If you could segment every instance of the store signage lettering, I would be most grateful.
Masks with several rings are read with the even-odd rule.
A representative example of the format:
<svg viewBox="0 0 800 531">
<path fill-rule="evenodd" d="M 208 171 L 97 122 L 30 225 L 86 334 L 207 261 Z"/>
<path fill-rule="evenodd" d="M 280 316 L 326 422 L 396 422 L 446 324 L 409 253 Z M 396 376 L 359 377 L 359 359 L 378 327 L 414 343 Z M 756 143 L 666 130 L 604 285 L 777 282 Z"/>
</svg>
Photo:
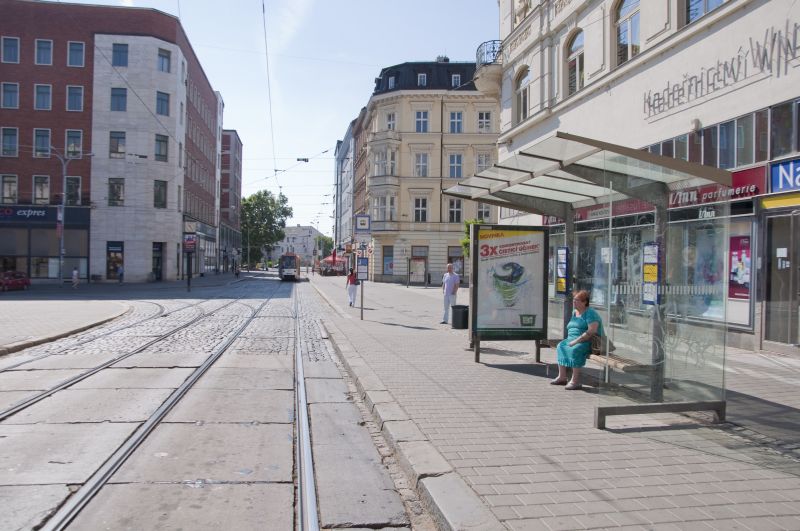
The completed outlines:
<svg viewBox="0 0 800 531">
<path fill-rule="evenodd" d="M 15 217 L 28 219 L 32 218 L 47 217 L 47 210 L 42 208 L 43 209 L 21 208 L 6 207 L 4 208 L 0 208 L 0 217 L 5 218 L 11 218 Z"/>
<path fill-rule="evenodd" d="M 772 165 L 771 170 L 771 176 L 770 183 L 772 192 L 781 192 L 800 189 L 800 159 L 777 163 Z"/>
<path fill-rule="evenodd" d="M 755 75 L 764 74 L 777 77 L 788 74 L 791 67 L 790 63 L 798 58 L 800 31 L 800 24 L 786 20 L 785 27 L 777 29 L 773 26 L 765 29 L 762 41 L 752 37 L 740 45 L 735 55 L 731 58 L 719 59 L 715 63 L 701 67 L 699 71 L 684 74 L 683 79 L 676 82 L 667 81 L 666 87 L 660 90 L 649 90 L 643 94 L 643 111 L 647 119 L 684 105 L 739 83 Z"/>
</svg>

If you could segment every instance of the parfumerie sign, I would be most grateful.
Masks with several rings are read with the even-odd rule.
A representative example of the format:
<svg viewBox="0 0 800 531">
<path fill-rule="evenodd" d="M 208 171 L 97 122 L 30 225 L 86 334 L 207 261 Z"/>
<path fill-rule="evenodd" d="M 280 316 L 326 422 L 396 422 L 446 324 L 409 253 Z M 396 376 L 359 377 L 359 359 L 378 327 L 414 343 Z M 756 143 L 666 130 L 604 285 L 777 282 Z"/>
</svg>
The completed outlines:
<svg viewBox="0 0 800 531">
<path fill-rule="evenodd" d="M 765 75 L 769 77 L 778 77 L 787 75 L 791 70 L 790 63 L 798 59 L 800 31 L 800 24 L 786 20 L 784 28 L 769 27 L 764 31 L 763 38 L 751 38 L 741 44 L 734 56 L 728 59 L 718 59 L 715 63 L 702 67 L 696 72 L 683 74 L 683 79 L 676 82 L 667 81 L 666 87 L 660 90 L 649 90 L 643 94 L 643 111 L 647 119 L 741 83 L 754 75 Z"/>
</svg>

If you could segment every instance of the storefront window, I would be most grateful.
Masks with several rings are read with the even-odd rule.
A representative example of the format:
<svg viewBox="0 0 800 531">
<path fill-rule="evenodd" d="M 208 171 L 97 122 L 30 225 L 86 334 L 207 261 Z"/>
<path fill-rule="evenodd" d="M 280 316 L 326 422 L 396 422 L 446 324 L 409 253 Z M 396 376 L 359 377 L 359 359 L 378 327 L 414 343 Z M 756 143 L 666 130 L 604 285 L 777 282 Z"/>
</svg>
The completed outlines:
<svg viewBox="0 0 800 531">
<path fill-rule="evenodd" d="M 735 121 L 730 121 L 719 125 L 719 136 L 718 140 L 719 146 L 719 156 L 718 167 L 724 169 L 735 167 L 735 138 L 734 134 L 735 128 Z"/>
<path fill-rule="evenodd" d="M 793 127 L 794 121 L 793 117 L 794 109 L 794 102 L 789 102 L 771 108 L 771 128 L 770 133 L 772 158 L 776 158 L 791 153 L 793 149 Z"/>
<path fill-rule="evenodd" d="M 765 109 L 755 113 L 755 162 L 759 162 L 767 160 L 768 156 L 769 132 L 768 126 L 769 122 L 769 111 Z"/>
<path fill-rule="evenodd" d="M 703 145 L 703 165 L 717 167 L 717 149 L 718 145 L 717 126 L 705 128 L 702 133 Z"/>
<path fill-rule="evenodd" d="M 753 163 L 755 138 L 754 121 L 754 115 L 750 114 L 736 120 L 736 165 L 741 166 L 748 165 Z"/>
<path fill-rule="evenodd" d="M 382 254 L 383 258 L 383 275 L 394 275 L 394 259 L 393 246 L 383 246 L 383 250 Z"/>
</svg>

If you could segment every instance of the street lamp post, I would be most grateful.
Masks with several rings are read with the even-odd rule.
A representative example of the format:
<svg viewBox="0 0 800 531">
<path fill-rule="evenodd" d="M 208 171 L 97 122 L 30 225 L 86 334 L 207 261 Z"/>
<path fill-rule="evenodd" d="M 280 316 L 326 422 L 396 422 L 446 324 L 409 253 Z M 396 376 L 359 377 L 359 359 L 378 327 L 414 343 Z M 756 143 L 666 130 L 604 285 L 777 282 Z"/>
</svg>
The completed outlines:
<svg viewBox="0 0 800 531">
<path fill-rule="evenodd" d="M 67 186 L 67 170 L 70 162 L 74 160 L 82 158 L 82 156 L 72 157 L 68 156 L 66 150 L 62 153 L 55 147 L 49 146 L 50 151 L 61 164 L 62 168 L 62 188 L 61 201 L 57 218 L 57 230 L 59 237 L 59 285 L 63 288 L 63 274 L 65 251 L 65 228 L 66 208 Z M 87 157 L 93 157 L 93 152 L 85 155 Z"/>
</svg>

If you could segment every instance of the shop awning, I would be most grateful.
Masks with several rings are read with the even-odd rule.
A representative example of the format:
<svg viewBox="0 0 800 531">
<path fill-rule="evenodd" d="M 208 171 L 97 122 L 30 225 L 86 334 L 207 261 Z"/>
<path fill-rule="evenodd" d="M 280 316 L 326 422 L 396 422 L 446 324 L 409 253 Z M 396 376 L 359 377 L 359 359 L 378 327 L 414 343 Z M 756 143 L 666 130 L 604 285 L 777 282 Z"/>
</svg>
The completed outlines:
<svg viewBox="0 0 800 531">
<path fill-rule="evenodd" d="M 630 197 L 643 200 L 655 205 L 666 206 L 670 192 L 712 183 L 731 187 L 731 174 L 727 171 L 588 138 L 558 131 L 554 135 L 518 152 L 474 176 L 463 180 L 443 192 L 448 195 L 531 212 L 564 217 L 569 209 L 606 203 Z"/>
</svg>

